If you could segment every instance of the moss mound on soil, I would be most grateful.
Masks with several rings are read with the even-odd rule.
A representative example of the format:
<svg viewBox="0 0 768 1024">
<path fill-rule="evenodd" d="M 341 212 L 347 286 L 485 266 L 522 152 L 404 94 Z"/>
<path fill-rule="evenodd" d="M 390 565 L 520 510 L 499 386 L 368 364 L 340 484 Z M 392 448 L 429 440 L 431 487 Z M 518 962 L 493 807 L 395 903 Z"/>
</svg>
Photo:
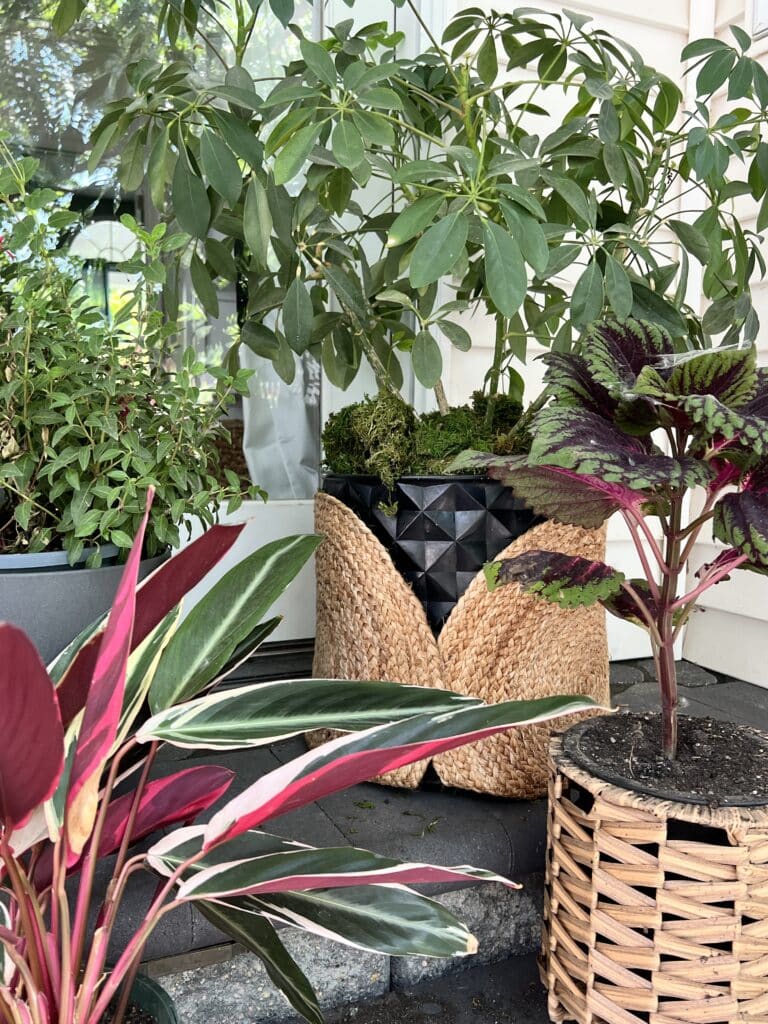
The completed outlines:
<svg viewBox="0 0 768 1024">
<path fill-rule="evenodd" d="M 397 478 L 406 475 L 440 475 L 459 453 L 467 449 L 509 454 L 523 450 L 515 436 L 515 428 L 522 415 L 522 406 L 518 401 L 502 395 L 490 399 L 478 392 L 472 396 L 472 404 L 451 409 L 446 415 L 434 412 L 419 416 L 399 397 L 383 393 L 346 407 L 330 416 L 322 436 L 326 468 L 332 473 L 376 475 L 391 489 Z"/>
</svg>

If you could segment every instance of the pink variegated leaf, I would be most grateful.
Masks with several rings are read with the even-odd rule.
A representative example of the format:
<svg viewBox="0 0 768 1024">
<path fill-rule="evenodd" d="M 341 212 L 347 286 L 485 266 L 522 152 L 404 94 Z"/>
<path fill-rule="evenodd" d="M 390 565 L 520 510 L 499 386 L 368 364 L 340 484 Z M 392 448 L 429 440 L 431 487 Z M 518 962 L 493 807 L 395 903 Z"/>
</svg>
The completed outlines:
<svg viewBox="0 0 768 1024">
<path fill-rule="evenodd" d="M 131 650 L 135 649 L 196 584 L 200 582 L 221 560 L 237 540 L 245 524 L 227 526 L 219 525 L 213 527 L 163 564 L 141 583 L 137 591 L 135 619 Z M 67 663 L 55 665 L 59 673 L 58 692 L 65 728 L 84 707 L 86 698 L 98 655 L 105 625 L 86 641 Z"/>
<path fill-rule="evenodd" d="M 563 715 L 595 708 L 590 698 L 552 697 L 539 700 L 507 702 L 495 705 L 482 705 L 439 715 L 425 714 L 338 738 L 268 773 L 228 803 L 213 817 L 206 830 L 205 847 L 211 848 L 281 814 L 393 769 L 496 734 L 518 725 L 544 721 Z"/>
<path fill-rule="evenodd" d="M 121 714 L 128 659 L 131 650 L 136 598 L 136 586 L 145 530 L 154 492 L 150 489 L 143 518 L 126 563 L 101 641 L 91 683 L 88 692 L 69 779 L 66 806 L 66 817 L 69 863 L 76 859 L 90 835 L 95 818 L 100 775 L 116 736 Z"/>
<path fill-rule="evenodd" d="M 190 822 L 224 795 L 235 774 L 228 769 L 206 765 L 187 769 L 147 783 L 136 816 L 131 837 L 131 845 L 161 829 L 178 822 Z M 97 854 L 99 858 L 106 857 L 121 846 L 134 797 L 131 791 L 109 802 Z M 45 889 L 51 882 L 53 859 L 51 848 L 47 848 L 37 862 L 34 879 L 39 890 Z M 78 870 L 82 858 L 70 866 L 71 871 Z"/>
<path fill-rule="evenodd" d="M 55 688 L 35 647 L 21 629 L 8 623 L 0 623 L 0 818 L 8 831 L 25 824 L 37 807 L 52 795 L 62 771 L 64 755 L 63 730 Z"/>
<path fill-rule="evenodd" d="M 476 881 L 496 882 L 515 888 L 520 887 L 498 874 L 469 866 L 443 867 L 421 863 L 403 862 L 353 847 L 317 848 L 297 843 L 254 829 L 207 853 L 182 880 L 178 890 L 179 899 L 215 899 L 227 896 L 340 888 L 359 885 Z M 160 841 L 150 852 L 150 864 L 166 875 L 200 851 L 204 833 L 201 829 L 183 830 L 183 842 L 178 842 L 178 833 Z"/>
</svg>

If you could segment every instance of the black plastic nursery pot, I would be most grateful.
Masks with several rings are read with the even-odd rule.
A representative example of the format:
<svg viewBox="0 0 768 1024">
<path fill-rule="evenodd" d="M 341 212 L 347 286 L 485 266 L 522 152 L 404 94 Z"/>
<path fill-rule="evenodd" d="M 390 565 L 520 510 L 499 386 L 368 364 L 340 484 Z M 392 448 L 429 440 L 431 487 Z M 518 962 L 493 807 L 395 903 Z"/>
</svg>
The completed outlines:
<svg viewBox="0 0 768 1024">
<path fill-rule="evenodd" d="M 179 1024 L 179 1019 L 172 999 L 157 981 L 145 975 L 139 975 L 135 980 L 131 993 L 130 1001 L 133 1006 L 153 1017 L 158 1024 Z"/>
<path fill-rule="evenodd" d="M 607 755 L 594 756 L 612 729 L 623 728 L 631 752 L 638 719 L 654 716 L 617 715 L 587 720 L 551 741 L 548 831 L 541 967 L 551 1021 L 590 1024 L 596 1020 L 629 1024 L 724 1024 L 761 1018 L 768 1006 L 768 801 L 764 785 L 761 799 L 755 799 L 750 780 L 737 792 L 718 772 L 722 751 L 709 741 L 720 725 L 729 732 L 722 738 L 724 747 L 743 741 L 762 774 L 760 763 L 768 737 L 743 727 L 716 722 L 708 737 L 704 719 L 681 722 L 691 737 L 702 734 L 702 744 L 716 759 L 710 768 L 700 763 L 702 781 L 692 784 L 688 793 L 673 789 L 668 779 L 655 783 L 652 775 L 665 772 L 671 762 L 628 759 L 629 771 L 606 768 Z M 702 800 L 695 790 L 707 788 L 715 780 L 710 799 Z M 638 781 L 646 770 L 650 781 Z"/>
<path fill-rule="evenodd" d="M 474 475 L 401 477 L 391 492 L 376 476 L 329 474 L 324 479 L 324 491 L 346 505 L 367 525 L 389 553 L 395 566 L 421 601 L 432 629 L 437 633 L 459 599 L 484 564 L 495 557 L 513 541 L 542 520 L 509 487 L 485 477 Z"/>
<path fill-rule="evenodd" d="M 117 548 L 113 554 L 107 553 L 104 564 L 97 569 L 88 569 L 82 564 L 70 567 L 63 552 L 47 552 L 36 554 L 0 555 L 0 621 L 10 622 L 20 627 L 31 637 L 45 662 L 49 663 L 84 629 L 110 608 L 123 570 L 116 559 Z M 141 580 L 160 565 L 170 554 L 165 554 L 142 560 L 139 575 Z M 87 550 L 83 555 L 83 562 L 88 556 Z"/>
</svg>

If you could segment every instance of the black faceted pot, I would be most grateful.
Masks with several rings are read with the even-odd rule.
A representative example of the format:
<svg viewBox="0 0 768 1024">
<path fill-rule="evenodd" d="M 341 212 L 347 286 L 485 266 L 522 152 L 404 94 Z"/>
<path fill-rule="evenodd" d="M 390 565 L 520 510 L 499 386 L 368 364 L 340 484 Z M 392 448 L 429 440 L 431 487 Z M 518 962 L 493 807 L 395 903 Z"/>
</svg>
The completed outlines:
<svg viewBox="0 0 768 1024">
<path fill-rule="evenodd" d="M 542 520 L 509 488 L 496 481 L 474 475 L 421 477 L 409 476 L 398 479 L 392 492 L 376 477 L 329 474 L 324 479 L 324 491 L 343 503 L 358 515 L 388 551 L 393 563 L 421 601 L 432 629 L 437 633 L 475 575 L 506 546 Z M 381 506 L 391 507 L 397 506 L 396 515 L 388 515 Z"/>
</svg>

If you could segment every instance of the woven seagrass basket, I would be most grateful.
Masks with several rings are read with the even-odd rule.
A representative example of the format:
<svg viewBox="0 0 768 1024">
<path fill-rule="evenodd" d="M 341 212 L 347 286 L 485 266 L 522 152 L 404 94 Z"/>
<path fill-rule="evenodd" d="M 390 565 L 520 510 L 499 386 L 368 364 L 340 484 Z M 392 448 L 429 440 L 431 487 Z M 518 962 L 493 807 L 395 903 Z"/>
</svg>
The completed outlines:
<svg viewBox="0 0 768 1024">
<path fill-rule="evenodd" d="M 608 654 L 604 611 L 600 607 L 563 609 L 509 586 L 490 593 L 482 572 L 476 575 L 450 615 L 438 638 L 433 634 L 420 601 L 394 565 L 386 549 L 354 512 L 330 495 L 321 493 L 315 500 L 315 530 L 325 538 L 316 555 L 317 621 L 313 675 L 320 678 L 386 680 L 448 689 L 478 697 L 490 703 L 563 694 L 588 695 L 603 705 L 609 701 Z M 523 727 L 436 757 L 432 764 L 443 784 L 517 799 L 533 799 L 547 793 L 547 750 L 551 726 L 545 723 Z M 545 521 L 529 530 L 504 549 L 498 557 L 509 557 L 534 548 L 562 551 L 600 560 L 605 554 L 605 530 L 589 530 Z M 404 788 L 418 787 L 428 766 L 424 761 L 385 775 L 380 781 Z M 309 734 L 308 741 L 313 746 L 330 738 L 331 732 L 324 730 Z M 584 714 L 568 717 L 566 725 L 584 718 Z"/>
<path fill-rule="evenodd" d="M 574 1020 L 582 1024 L 730 1024 L 768 1021 L 768 807 L 713 808 L 644 795 L 598 779 L 566 756 L 561 737 L 551 742 L 548 836 L 542 966 L 552 1021 Z"/>
</svg>

